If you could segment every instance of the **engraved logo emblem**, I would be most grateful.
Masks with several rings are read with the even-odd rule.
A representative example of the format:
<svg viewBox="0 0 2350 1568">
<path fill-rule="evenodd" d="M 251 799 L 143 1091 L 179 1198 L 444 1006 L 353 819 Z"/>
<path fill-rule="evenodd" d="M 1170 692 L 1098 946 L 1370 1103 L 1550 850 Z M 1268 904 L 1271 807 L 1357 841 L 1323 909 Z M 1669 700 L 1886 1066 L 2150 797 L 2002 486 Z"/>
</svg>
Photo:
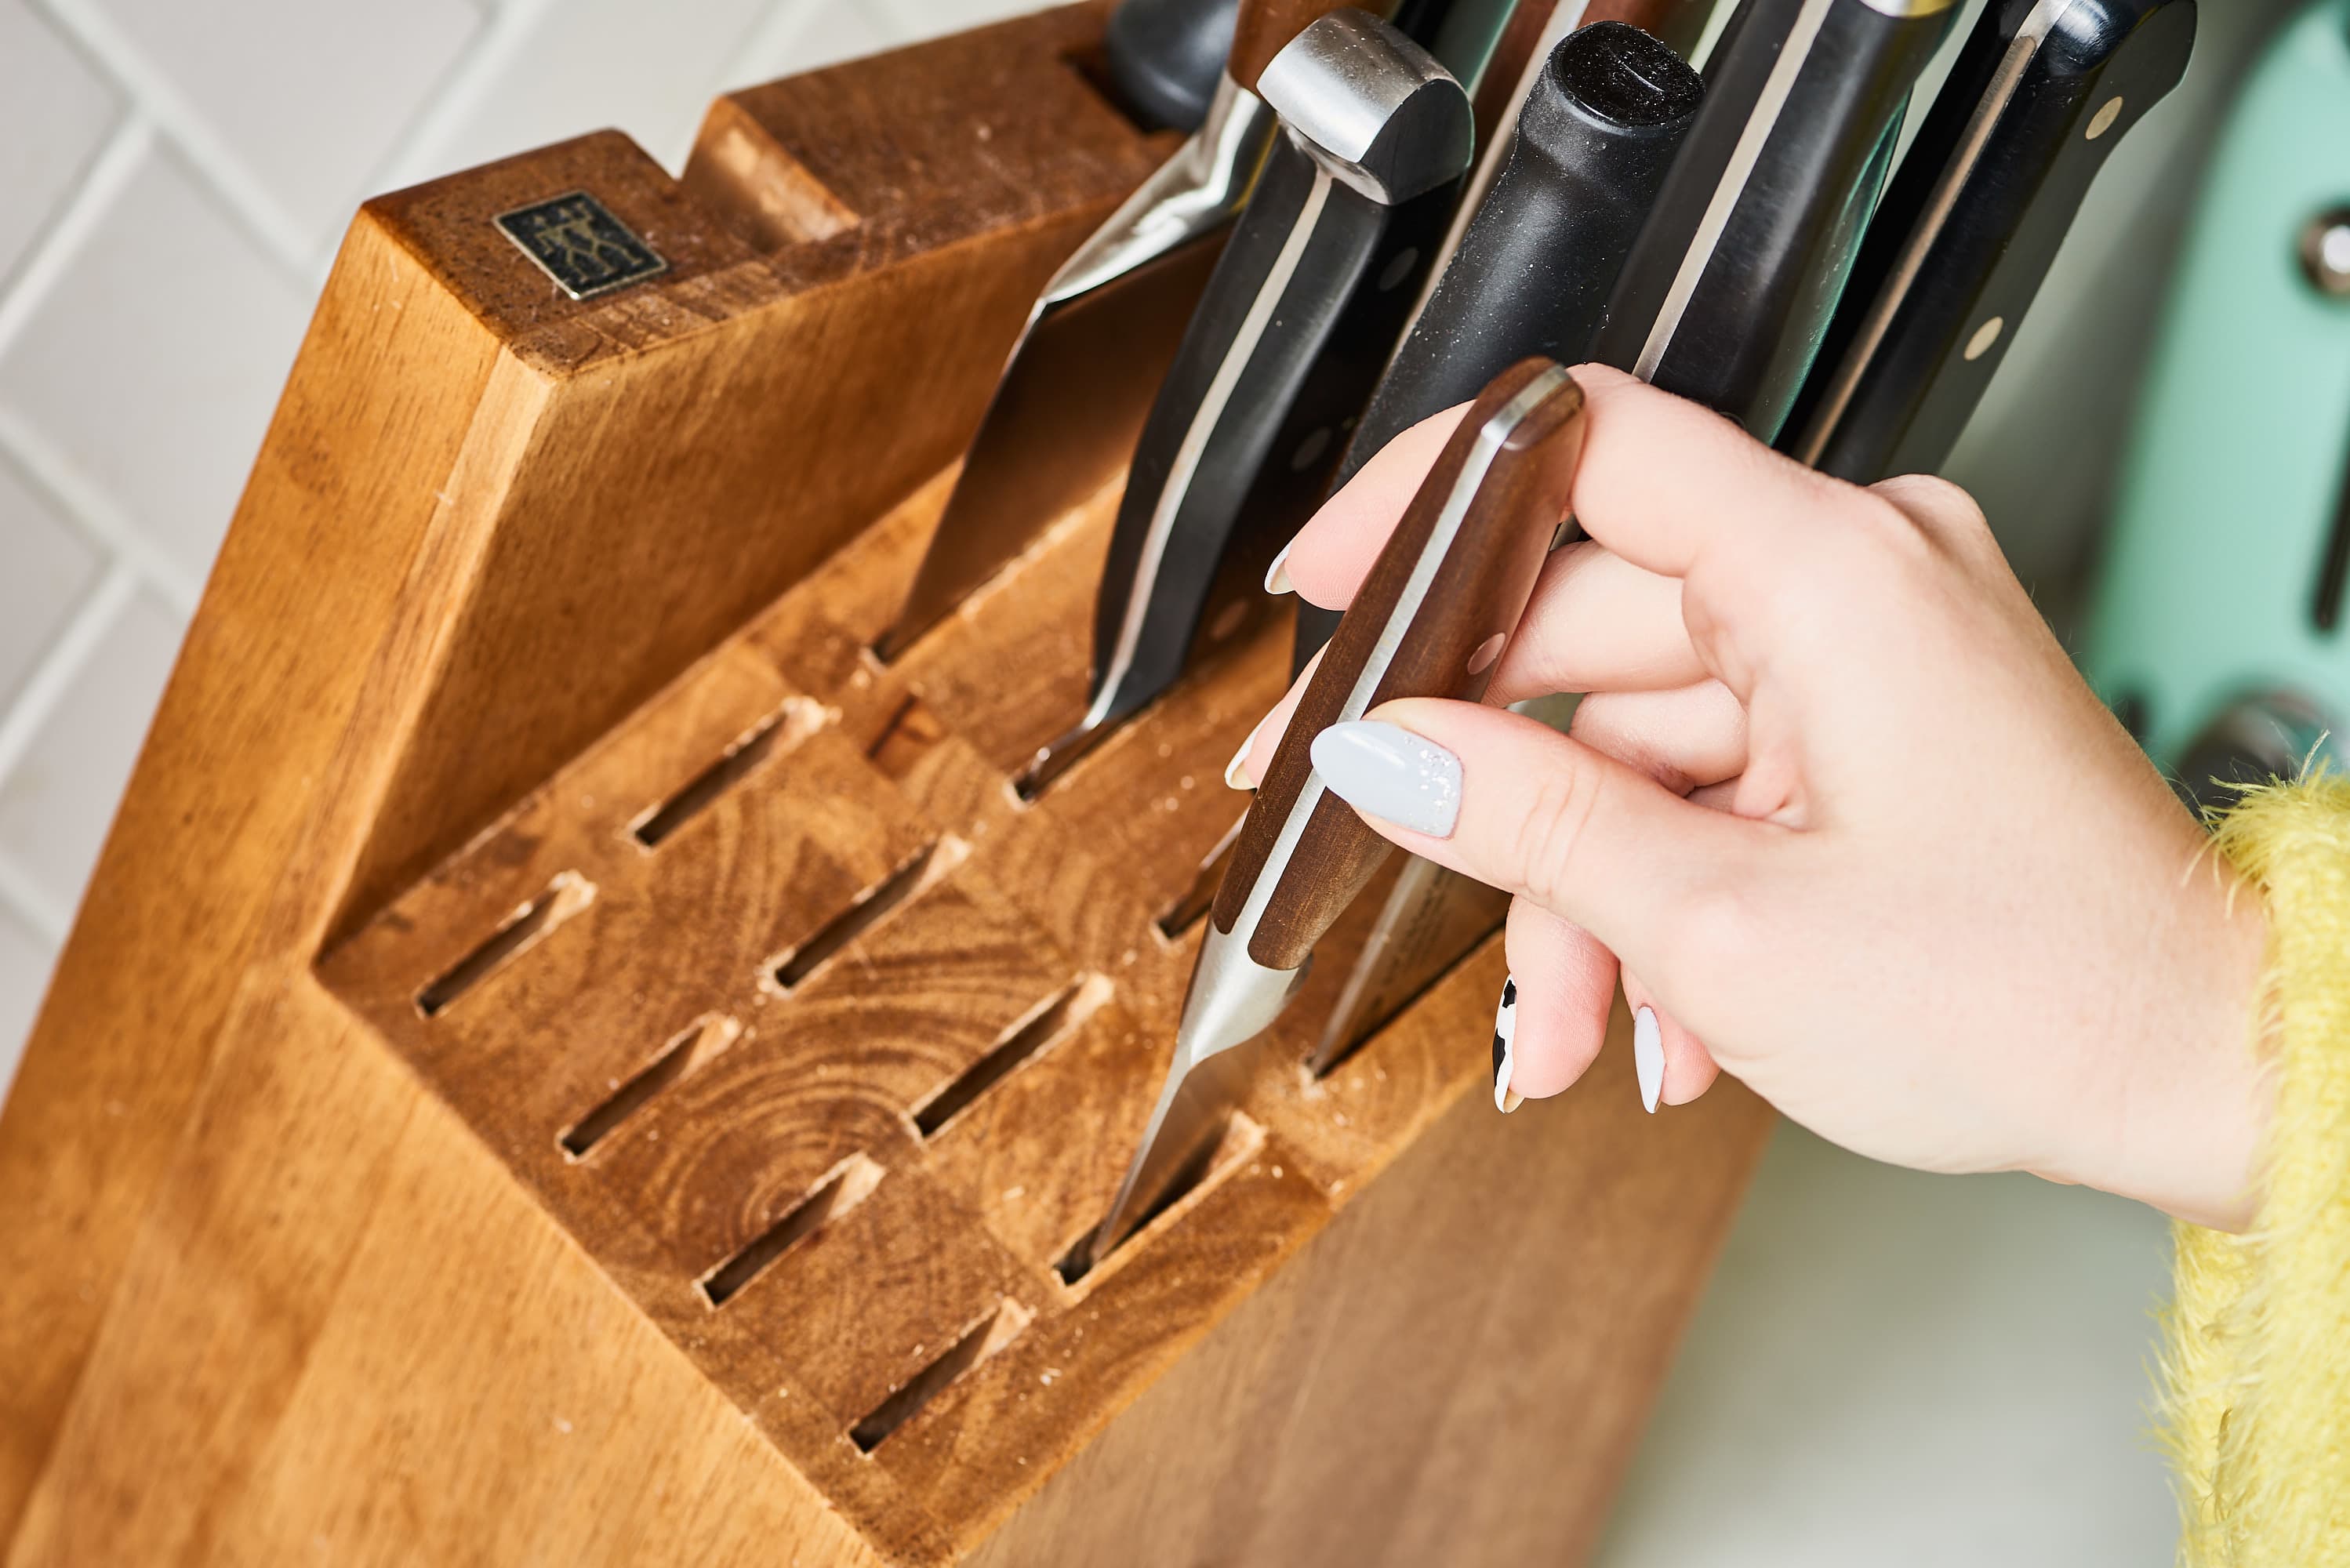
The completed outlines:
<svg viewBox="0 0 2350 1568">
<path fill-rule="evenodd" d="M 574 300 L 601 294 L 665 272 L 669 264 L 585 191 L 577 191 L 498 215 L 494 221 L 499 229 Z"/>
</svg>

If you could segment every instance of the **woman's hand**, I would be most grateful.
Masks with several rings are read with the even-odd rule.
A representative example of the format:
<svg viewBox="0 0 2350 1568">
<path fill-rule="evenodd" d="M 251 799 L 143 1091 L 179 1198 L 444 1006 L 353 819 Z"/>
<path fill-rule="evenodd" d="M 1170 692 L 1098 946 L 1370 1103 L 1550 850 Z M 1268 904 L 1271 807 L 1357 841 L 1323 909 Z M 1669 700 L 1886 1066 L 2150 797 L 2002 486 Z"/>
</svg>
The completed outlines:
<svg viewBox="0 0 2350 1568">
<path fill-rule="evenodd" d="M 2240 1225 L 2268 1096 L 2252 1047 L 2254 994 L 2264 940 L 2260 903 L 2208 849 L 2204 833 L 2083 682 L 2006 565 L 1976 506 L 1955 486 L 1921 477 L 1859 488 L 1805 471 L 1709 412 L 1604 369 L 1583 367 L 1588 431 L 1572 506 L 1589 538 L 1552 556 L 1487 701 L 1587 691 L 1567 736 L 1495 707 L 1430 700 L 1390 703 L 1316 740 L 1323 778 L 1399 846 L 1515 894 L 1505 937 L 1516 999 L 1504 1090 L 1542 1097 L 1568 1088 L 1599 1050 L 1619 972 L 1668 1105 L 1695 1098 L 1726 1068 L 1795 1120 L 1864 1155 L 1939 1172 L 2022 1168 L 2129 1195 L 2206 1224 Z M 1278 569 L 1312 603 L 1345 605 L 1459 415 L 1456 410 L 1400 436 L 1299 535 Z M 1262 777 L 1295 691 L 1253 737 L 1235 774 Z M 1392 782 L 1453 771 L 1458 789 L 1412 792 L 1406 805 Z"/>
</svg>

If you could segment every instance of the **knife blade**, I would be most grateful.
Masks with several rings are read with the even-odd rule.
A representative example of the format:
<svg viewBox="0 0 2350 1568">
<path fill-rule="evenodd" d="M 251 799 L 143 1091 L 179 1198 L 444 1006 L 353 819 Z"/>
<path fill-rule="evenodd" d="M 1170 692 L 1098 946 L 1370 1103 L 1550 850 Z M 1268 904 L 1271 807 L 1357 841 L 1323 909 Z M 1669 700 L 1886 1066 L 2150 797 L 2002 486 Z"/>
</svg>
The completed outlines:
<svg viewBox="0 0 2350 1568">
<path fill-rule="evenodd" d="M 1357 415 L 1396 337 L 1471 155 L 1470 104 L 1461 85 L 1397 28 L 1351 8 L 1315 21 L 1273 60 L 1259 85 L 1284 125 L 1252 201 L 1219 264 L 1141 433 L 1097 598 L 1089 705 L 1075 727 L 1042 750 L 1019 784 L 1033 795 L 1115 724 L 1169 687 L 1183 670 L 1220 576 L 1300 524 L 1322 496 L 1342 431 Z"/>
<path fill-rule="evenodd" d="M 2016 0 L 1987 9 L 1971 33 L 1864 240 L 1852 280 L 1789 429 L 1804 432 L 1788 449 L 1808 464 L 1856 483 L 1940 468 L 2001 361 L 2099 169 L 2130 127 L 2182 79 L 2197 28 L 2194 0 Z"/>
<path fill-rule="evenodd" d="M 1482 392 L 1433 466 L 1376 562 L 1305 692 L 1248 814 L 1211 912 L 1178 1028 L 1175 1055 L 1146 1132 L 1094 1242 L 1093 1257 L 1104 1256 L 1152 1213 L 1168 1187 L 1220 1133 L 1261 1062 L 1263 1032 L 1278 1017 L 1305 975 L 1314 944 L 1376 871 L 1390 846 L 1319 781 L 1308 752 L 1314 736 L 1393 698 L 1432 695 L 1473 700 L 1482 695 L 1501 645 L 1521 616 L 1565 501 L 1582 441 L 1582 392 L 1563 367 L 1536 358 L 1511 367 Z"/>
<path fill-rule="evenodd" d="M 1201 128 L 1066 260 L 1047 284 L 1013 349 L 906 597 L 875 650 L 886 661 L 893 659 L 1022 551 L 1051 521 L 1097 491 L 1124 463 L 1236 217 L 1249 197 L 1273 135 L 1274 116 L 1254 91 L 1267 64 L 1311 22 L 1338 7 L 1338 0 L 1242 0 L 1234 20 L 1231 50 Z"/>
<path fill-rule="evenodd" d="M 1846 276 L 1860 233 L 1879 190 L 1912 84 L 1955 16 L 1954 0 L 1746 0 L 1731 16 L 1709 64 L 1706 102 L 1625 266 L 1591 357 L 1716 409 L 1766 441 L 1775 436 L 1808 369 Z"/>
</svg>

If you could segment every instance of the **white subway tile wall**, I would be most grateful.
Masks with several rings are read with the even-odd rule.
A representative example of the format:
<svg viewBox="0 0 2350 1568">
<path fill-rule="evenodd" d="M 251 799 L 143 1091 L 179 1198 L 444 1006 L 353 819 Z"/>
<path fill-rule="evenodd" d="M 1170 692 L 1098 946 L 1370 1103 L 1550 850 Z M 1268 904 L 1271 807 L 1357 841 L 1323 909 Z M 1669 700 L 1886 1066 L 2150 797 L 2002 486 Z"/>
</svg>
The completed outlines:
<svg viewBox="0 0 2350 1568">
<path fill-rule="evenodd" d="M 342 230 L 364 196 L 601 127 L 619 126 L 675 171 L 710 99 L 723 90 L 1018 13 L 1033 0 L 412 0 L 392 6 L 348 0 L 0 0 L 0 1092 L 2 1096 Z"/>
</svg>

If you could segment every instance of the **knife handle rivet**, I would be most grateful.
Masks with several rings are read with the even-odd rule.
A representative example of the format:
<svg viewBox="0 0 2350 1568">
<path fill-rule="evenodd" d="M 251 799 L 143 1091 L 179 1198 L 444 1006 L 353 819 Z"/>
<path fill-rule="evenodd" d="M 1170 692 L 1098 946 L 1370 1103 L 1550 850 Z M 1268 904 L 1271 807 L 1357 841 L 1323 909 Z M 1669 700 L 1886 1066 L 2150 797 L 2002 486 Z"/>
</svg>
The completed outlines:
<svg viewBox="0 0 2350 1568">
<path fill-rule="evenodd" d="M 1322 426 L 1315 429 L 1302 441 L 1290 460 L 1290 466 L 1293 472 L 1302 472 L 1313 465 L 1326 452 L 1331 443 L 1333 433 L 1329 426 Z"/>
<path fill-rule="evenodd" d="M 2121 96 L 2117 95 L 2107 99 L 2095 112 L 2085 130 L 2085 140 L 2095 140 L 2110 129 L 2120 115 L 2124 101 Z"/>
<path fill-rule="evenodd" d="M 1466 673 L 1471 676 L 1478 675 L 1492 666 L 1498 659 L 1506 641 L 1506 632 L 1496 632 L 1483 641 L 1471 652 L 1466 666 Z"/>
<path fill-rule="evenodd" d="M 2003 317 L 1994 316 L 1981 324 L 1966 344 L 1962 355 L 1966 361 L 1972 362 L 1980 358 L 1996 344 L 2003 329 L 2004 324 Z"/>
<path fill-rule="evenodd" d="M 2319 213 L 2305 224 L 2299 240 L 2300 259 L 2306 276 L 2324 295 L 2338 298 L 2350 296 L 2350 207 L 2334 207 Z"/>
<path fill-rule="evenodd" d="M 1389 260 L 1378 276 L 1377 286 L 1380 293 L 1390 292 L 1412 274 L 1419 258 L 1418 247 L 1407 246 Z"/>
</svg>

